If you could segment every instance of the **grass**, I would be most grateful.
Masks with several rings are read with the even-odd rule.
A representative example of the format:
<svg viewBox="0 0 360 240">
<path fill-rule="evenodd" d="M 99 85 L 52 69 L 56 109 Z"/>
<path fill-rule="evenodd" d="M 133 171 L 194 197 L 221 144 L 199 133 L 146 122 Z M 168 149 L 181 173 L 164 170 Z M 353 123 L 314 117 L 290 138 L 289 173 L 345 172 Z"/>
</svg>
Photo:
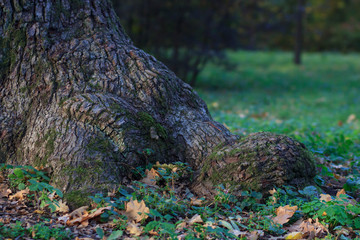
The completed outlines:
<svg viewBox="0 0 360 240">
<path fill-rule="evenodd" d="M 209 64 L 199 77 L 197 92 L 205 100 L 214 119 L 224 124 L 234 133 L 245 135 L 252 132 L 267 131 L 287 134 L 303 142 L 314 151 L 323 152 L 330 149 L 336 148 L 333 157 L 345 157 L 355 159 L 359 165 L 360 147 L 360 67 L 358 63 L 360 55 L 356 54 L 345 55 L 333 53 L 304 53 L 303 66 L 295 66 L 292 62 L 292 54 L 284 52 L 253 52 L 239 51 L 228 53 L 230 61 L 234 66 L 232 70 Z"/>
</svg>

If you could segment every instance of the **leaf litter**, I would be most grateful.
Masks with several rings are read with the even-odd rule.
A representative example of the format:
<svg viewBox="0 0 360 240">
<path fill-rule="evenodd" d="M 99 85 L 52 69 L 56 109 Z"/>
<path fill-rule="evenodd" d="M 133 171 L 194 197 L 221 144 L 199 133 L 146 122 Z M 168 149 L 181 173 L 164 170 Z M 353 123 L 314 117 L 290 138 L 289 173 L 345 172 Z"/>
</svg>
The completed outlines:
<svg viewBox="0 0 360 240">
<path fill-rule="evenodd" d="M 105 206 L 96 205 L 83 206 L 69 213 L 70 209 L 62 199 L 58 199 L 55 211 L 51 212 L 49 208 L 37 209 L 28 195 L 32 193 L 28 188 L 13 193 L 3 181 L 0 189 L 2 193 L 1 197 L 4 201 L 1 205 L 0 223 L 8 225 L 18 221 L 27 222 L 27 228 L 43 221 L 44 216 L 48 220 L 45 224 L 51 228 L 61 227 L 72 232 L 73 239 L 83 240 L 98 239 L 115 239 L 124 238 L 133 239 L 138 238 L 142 239 L 156 238 L 161 238 L 164 230 L 161 224 L 154 228 L 148 230 L 149 216 L 154 220 L 154 214 L 144 200 L 140 200 L 131 198 L 124 202 L 124 209 L 116 209 L 110 200 Z M 242 238 L 247 239 L 306 239 L 321 238 L 331 233 L 328 227 L 318 219 L 300 217 L 295 215 L 302 210 L 296 205 L 277 206 L 272 212 L 273 216 L 262 216 L 252 211 L 239 211 L 236 217 L 228 216 L 224 213 L 216 215 L 218 220 L 204 218 L 201 211 L 188 217 L 171 220 L 174 224 L 174 232 L 178 235 L 177 239 L 184 239 L 189 236 L 189 229 L 195 232 L 195 236 L 200 237 L 200 233 L 196 233 L 198 226 L 216 231 L 220 228 L 228 233 L 224 239 Z M 184 199 L 188 198 L 188 206 L 193 210 L 197 208 L 206 209 L 212 201 L 201 196 L 196 196 L 184 187 L 183 182 L 176 182 L 178 187 L 173 189 L 173 193 Z M 174 173 L 179 172 L 178 168 L 167 164 L 158 164 L 145 172 L 146 176 L 140 182 L 158 190 L 162 187 L 157 185 L 163 176 L 157 171 L 165 168 Z M 346 194 L 345 190 L 341 189 L 333 196 L 323 193 L 319 195 L 319 201 L 328 202 L 345 199 L 344 204 L 358 204 Z M 268 219 L 273 224 L 283 225 L 283 233 L 277 234 L 268 230 L 261 230 L 262 226 L 260 222 Z M 333 233 L 353 237 L 354 229 L 338 228 Z M 277 189 L 270 190 L 272 206 L 280 200 L 276 197 Z M 116 216 L 103 221 L 102 215 L 110 211 L 115 212 Z M 123 228 L 119 230 L 114 222 L 124 220 Z M 114 198 L 120 193 L 113 191 L 107 196 Z M 103 231 L 103 236 L 99 236 L 99 228 Z M 139 188 L 130 184 L 127 188 Z M 174 186 L 174 177 L 171 181 L 172 189 Z M 209 235 L 207 239 L 218 239 Z M 169 193 L 163 192 L 164 196 Z M 255 218 L 259 220 L 250 220 Z"/>
</svg>

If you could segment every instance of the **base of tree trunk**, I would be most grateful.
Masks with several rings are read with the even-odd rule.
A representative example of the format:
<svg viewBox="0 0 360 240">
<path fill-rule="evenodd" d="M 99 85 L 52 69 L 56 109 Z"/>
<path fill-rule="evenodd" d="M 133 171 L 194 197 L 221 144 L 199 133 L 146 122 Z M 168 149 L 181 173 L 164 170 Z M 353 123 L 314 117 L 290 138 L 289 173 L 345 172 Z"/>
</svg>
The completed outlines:
<svg viewBox="0 0 360 240">
<path fill-rule="evenodd" d="M 151 163 L 187 162 L 197 173 L 194 188 L 205 193 L 220 184 L 232 184 L 236 189 L 249 188 L 260 191 L 285 184 L 297 185 L 309 182 L 314 174 L 314 163 L 303 145 L 287 137 L 266 133 L 260 133 L 241 139 L 212 118 L 205 103 L 189 85 L 185 83 L 159 61 L 133 45 L 121 26 L 110 2 L 93 0 L 83 1 L 24 1 L 5 0 L 0 2 L 0 162 L 16 165 L 27 165 L 47 167 L 52 170 L 52 183 L 72 197 L 115 188 L 134 179 L 132 175 L 139 166 L 143 167 Z"/>
<path fill-rule="evenodd" d="M 303 144 L 284 135 L 280 135 L 264 132 L 252 134 L 237 141 L 233 145 L 220 146 L 208 157 L 198 175 L 192 188 L 195 192 L 201 195 L 213 196 L 216 192 L 216 187 L 222 184 L 224 187 L 229 188 L 235 193 L 243 190 L 247 190 L 251 189 L 260 192 L 265 193 L 272 188 L 286 185 L 290 185 L 299 187 L 313 183 L 313 178 L 315 175 L 315 164 L 311 153 L 307 150 Z"/>
</svg>

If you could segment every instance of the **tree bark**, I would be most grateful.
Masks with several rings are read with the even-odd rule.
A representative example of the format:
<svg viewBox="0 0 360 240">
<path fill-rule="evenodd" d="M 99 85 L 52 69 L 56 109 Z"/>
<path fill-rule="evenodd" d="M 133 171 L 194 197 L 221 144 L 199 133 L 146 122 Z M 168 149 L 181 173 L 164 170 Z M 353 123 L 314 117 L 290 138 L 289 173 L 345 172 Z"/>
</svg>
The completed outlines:
<svg viewBox="0 0 360 240">
<path fill-rule="evenodd" d="M 188 84 L 184 83 L 159 61 L 134 46 L 123 30 L 109 1 L 88 0 L 84 1 L 70 0 L 2 0 L 0 4 L 1 67 L 0 104 L 0 160 L 5 163 L 51 167 L 53 184 L 68 192 L 79 190 L 90 192 L 111 188 L 121 183 L 125 183 L 131 180 L 131 173 L 135 167 L 149 163 L 182 161 L 187 162 L 196 170 L 196 178 L 199 183 L 211 178 L 211 174 L 204 175 L 204 167 L 216 150 L 222 145 L 222 151 L 238 150 L 242 152 L 242 139 L 232 134 L 223 126 L 212 119 L 205 104 Z M 293 177 L 302 179 L 297 182 L 305 183 L 312 180 L 314 165 L 312 158 L 307 154 L 294 158 L 290 154 L 275 164 L 282 164 L 275 177 L 284 181 L 270 179 L 266 186 L 293 183 L 293 179 L 289 179 L 280 174 L 295 171 L 301 172 Z M 227 162 L 226 158 L 211 164 L 220 168 Z M 299 143 L 291 140 L 285 144 L 296 150 Z M 297 169 L 286 167 L 295 161 L 300 163 Z M 228 175 L 239 175 L 236 169 L 228 169 Z M 278 146 L 276 141 L 269 141 L 268 145 L 274 149 Z M 268 134 L 266 138 L 278 139 L 280 136 Z M 253 171 L 242 164 L 242 172 Z M 236 155 L 236 162 L 244 162 L 243 158 Z M 247 151 L 258 151 L 250 146 Z M 257 170 L 256 174 L 268 174 Z M 258 161 L 257 156 L 251 160 Z M 267 151 L 265 147 L 260 151 Z"/>
<path fill-rule="evenodd" d="M 296 28 L 295 39 L 294 58 L 294 63 L 297 65 L 301 65 L 302 62 L 301 57 L 303 47 L 304 31 L 303 21 L 304 17 L 305 9 L 305 0 L 297 0 L 296 13 Z"/>
</svg>

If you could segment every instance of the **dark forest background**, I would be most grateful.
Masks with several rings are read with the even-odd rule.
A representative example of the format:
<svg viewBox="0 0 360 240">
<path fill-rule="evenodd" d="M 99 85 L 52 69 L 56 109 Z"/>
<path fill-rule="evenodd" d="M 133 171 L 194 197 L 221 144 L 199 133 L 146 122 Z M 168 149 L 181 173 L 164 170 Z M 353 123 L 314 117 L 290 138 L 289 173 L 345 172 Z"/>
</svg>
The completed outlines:
<svg viewBox="0 0 360 240">
<path fill-rule="evenodd" d="M 175 0 L 112 0 L 113 4 L 122 23 L 128 34 L 137 46 L 149 52 L 169 66 L 181 78 L 193 85 L 199 73 L 209 61 L 215 61 L 228 67 L 232 66 L 227 62 L 223 51 L 229 49 L 264 50 L 281 50 L 298 52 L 305 51 L 326 51 L 351 52 L 360 50 L 360 16 L 357 12 L 360 8 L 360 0 L 236 0 L 224 0 L 220 1 L 200 0 L 191 0 L 187 1 Z"/>
</svg>

